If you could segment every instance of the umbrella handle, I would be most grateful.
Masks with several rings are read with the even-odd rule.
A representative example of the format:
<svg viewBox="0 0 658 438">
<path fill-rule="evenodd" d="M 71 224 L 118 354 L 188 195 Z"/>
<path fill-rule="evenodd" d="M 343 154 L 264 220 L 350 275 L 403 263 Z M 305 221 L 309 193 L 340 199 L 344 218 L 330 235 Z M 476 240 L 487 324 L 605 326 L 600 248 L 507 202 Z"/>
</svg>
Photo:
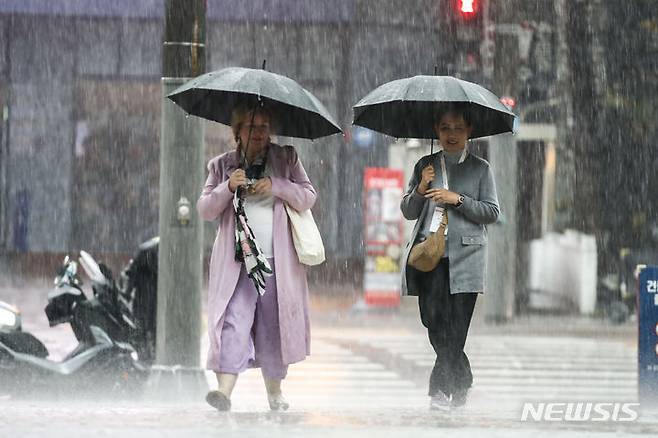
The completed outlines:
<svg viewBox="0 0 658 438">
<path fill-rule="evenodd" d="M 437 76 L 438 74 L 438 66 L 439 65 L 435 64 L 434 69 L 434 76 Z M 433 154 L 433 150 L 434 140 L 432 137 L 431 142 L 431 147 L 430 154 Z"/>
<path fill-rule="evenodd" d="M 248 137 L 247 144 L 245 148 L 243 156 L 241 160 L 241 166 L 242 168 L 246 168 L 246 159 L 249 145 L 253 128 L 253 124 L 255 117 L 255 113 L 258 106 L 257 104 L 252 111 L 252 116 L 250 125 L 250 129 Z M 262 65 L 262 70 L 266 70 L 266 59 L 264 59 Z"/>
<path fill-rule="evenodd" d="M 246 170 L 246 161 L 249 144 L 250 142 L 253 129 L 253 124 L 257 107 L 255 107 L 252 112 L 252 115 L 250 125 L 249 133 L 246 145 L 241 158 L 241 167 Z"/>
<path fill-rule="evenodd" d="M 248 149 L 250 142 L 253 130 L 253 124 L 255 117 L 255 115 L 259 105 L 257 102 L 252 111 L 252 115 L 250 125 L 249 135 L 248 136 L 247 143 L 243 152 L 243 156 L 241 159 L 241 167 L 246 170 L 246 161 Z M 260 101 L 260 97 L 259 96 L 259 100 L 261 103 L 261 107 L 263 103 L 264 102 Z M 265 65 L 265 61 L 264 59 L 263 66 Z"/>
</svg>

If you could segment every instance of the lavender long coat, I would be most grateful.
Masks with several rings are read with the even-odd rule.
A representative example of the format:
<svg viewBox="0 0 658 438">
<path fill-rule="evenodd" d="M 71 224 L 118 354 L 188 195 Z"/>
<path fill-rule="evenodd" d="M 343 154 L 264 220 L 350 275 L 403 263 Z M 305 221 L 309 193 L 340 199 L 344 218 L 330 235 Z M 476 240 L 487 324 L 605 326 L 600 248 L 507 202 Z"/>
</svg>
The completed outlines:
<svg viewBox="0 0 658 438">
<path fill-rule="evenodd" d="M 316 193 L 293 147 L 269 144 L 268 161 L 271 170 L 272 192 L 274 197 L 273 240 L 282 356 L 283 364 L 289 364 L 303 360 L 310 352 L 310 330 L 308 304 L 308 290 L 305 268 L 299 261 L 293 243 L 284 201 L 299 212 L 311 208 L 315 203 Z M 208 298 L 208 328 L 210 344 L 207 365 L 208 369 L 218 371 L 221 335 L 225 310 L 237 284 L 242 264 L 235 261 L 235 223 L 232 203 L 233 194 L 228 187 L 228 179 L 231 173 L 238 168 L 237 151 L 231 151 L 214 158 L 208 164 L 209 175 L 197 204 L 198 213 L 205 221 L 219 219 L 219 227 L 211 255 Z"/>
</svg>

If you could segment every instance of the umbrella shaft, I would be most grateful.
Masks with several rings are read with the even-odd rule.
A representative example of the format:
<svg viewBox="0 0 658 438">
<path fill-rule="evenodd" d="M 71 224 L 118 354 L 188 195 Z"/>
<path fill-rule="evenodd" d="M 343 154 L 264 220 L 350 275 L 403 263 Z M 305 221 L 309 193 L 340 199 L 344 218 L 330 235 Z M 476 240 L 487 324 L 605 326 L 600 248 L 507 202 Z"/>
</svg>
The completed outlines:
<svg viewBox="0 0 658 438">
<path fill-rule="evenodd" d="M 252 113 L 250 125 L 249 132 L 247 140 L 247 144 L 245 146 L 245 150 L 243 151 L 242 168 L 246 168 L 246 162 L 248 154 L 248 150 L 253 130 L 253 126 L 255 118 L 256 110 L 256 106 L 252 112 Z"/>
</svg>

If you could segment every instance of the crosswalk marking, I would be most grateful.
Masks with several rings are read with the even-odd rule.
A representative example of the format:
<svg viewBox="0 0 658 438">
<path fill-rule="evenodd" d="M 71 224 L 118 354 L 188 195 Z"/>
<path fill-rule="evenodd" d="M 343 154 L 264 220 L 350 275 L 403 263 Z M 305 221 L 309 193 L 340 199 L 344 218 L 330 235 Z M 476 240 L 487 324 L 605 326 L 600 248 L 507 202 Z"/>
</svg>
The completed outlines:
<svg viewBox="0 0 658 438">
<path fill-rule="evenodd" d="M 544 370 L 530 369 L 492 369 L 488 367 L 481 367 L 472 366 L 473 370 L 476 371 L 479 377 L 507 377 L 530 378 L 558 378 L 563 377 L 568 378 L 601 379 L 622 378 L 626 380 L 630 379 L 633 380 L 637 378 L 637 372 L 628 371 L 595 371 L 578 369 L 570 370 L 554 370 L 548 369 Z"/>
<path fill-rule="evenodd" d="M 314 339 L 312 345 L 312 355 L 304 361 L 290 365 L 288 375 L 282 386 L 286 398 L 291 404 L 291 410 L 329 409 L 334 410 L 344 410 L 367 409 L 375 404 L 377 408 L 393 408 L 402 405 L 406 408 L 427 408 L 427 398 L 413 381 L 401 378 L 396 372 L 363 356 L 319 339 Z M 232 396 L 232 411 L 250 411 L 267 410 L 266 394 L 260 370 L 250 369 L 240 375 Z M 206 372 L 210 388 L 216 388 L 215 376 L 212 372 Z"/>
<path fill-rule="evenodd" d="M 525 360 L 537 361 L 544 363 L 564 363 L 568 360 L 571 363 L 603 363 L 609 365 L 634 365 L 635 357 L 616 358 L 589 355 L 578 356 L 570 358 L 552 356 L 548 356 L 538 353 L 521 355 L 517 353 L 503 354 L 486 354 L 480 353 L 474 354 L 468 350 L 465 351 L 468 357 L 473 360 L 485 362 L 490 361 L 499 362 L 504 361 Z M 435 354 L 429 349 L 426 351 L 411 353 L 401 353 L 400 356 L 410 360 L 424 359 Z"/>
<path fill-rule="evenodd" d="M 637 365 L 635 344 L 622 340 L 604 340 L 566 337 L 526 336 L 500 336 L 477 335 L 469 337 L 465 350 L 469 358 L 474 376 L 474 383 L 469 398 L 469 405 L 473 409 L 486 409 L 492 406 L 516 406 L 523 401 L 568 400 L 607 401 L 635 401 L 637 397 Z M 387 363 L 399 362 L 419 375 L 414 381 L 424 389 L 436 356 L 424 334 L 419 333 L 413 335 L 360 337 L 354 340 L 355 345 L 367 346 L 370 351 L 379 351 L 389 356 Z"/>
<path fill-rule="evenodd" d="M 474 384 L 470 393 L 466 412 L 488 412 L 492 410 L 504 410 L 513 416 L 518 414 L 518 406 L 525 401 L 637 401 L 637 369 L 634 345 L 616 341 L 603 341 L 575 338 L 517 337 L 507 336 L 502 340 L 495 336 L 471 336 L 466 347 L 474 375 Z M 283 384 L 284 392 L 293 409 L 302 410 L 322 409 L 339 410 L 368 409 L 372 406 L 383 408 L 427 409 L 428 399 L 426 392 L 428 376 L 435 359 L 435 355 L 424 334 L 396 336 L 362 336 L 351 338 L 326 336 L 314 338 L 312 355 L 304 361 L 290 366 L 289 373 Z M 241 411 L 267 410 L 265 390 L 259 370 L 249 370 L 240 376 L 232 397 L 233 410 Z M 372 351 L 382 351 L 389 356 L 389 361 L 382 361 Z M 208 372 L 208 380 L 211 388 L 216 387 L 214 375 Z"/>
</svg>

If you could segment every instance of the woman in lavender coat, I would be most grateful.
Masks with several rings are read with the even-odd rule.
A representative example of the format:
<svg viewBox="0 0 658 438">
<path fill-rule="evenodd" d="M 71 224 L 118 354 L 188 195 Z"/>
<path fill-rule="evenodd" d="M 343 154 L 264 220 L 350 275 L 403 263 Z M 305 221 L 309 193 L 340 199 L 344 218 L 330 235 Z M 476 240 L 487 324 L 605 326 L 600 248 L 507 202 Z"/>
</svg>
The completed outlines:
<svg viewBox="0 0 658 438">
<path fill-rule="evenodd" d="M 284 410 L 289 407 L 281 393 L 281 381 L 286 377 L 288 365 L 303 360 L 310 352 L 310 336 L 307 281 L 304 267 L 300 264 L 292 240 L 290 226 L 284 203 L 299 211 L 310 209 L 315 203 L 316 193 L 293 147 L 276 145 L 270 142 L 272 115 L 265 109 L 238 108 L 234 111 L 231 124 L 237 145 L 236 149 L 214 158 L 208 164 L 208 177 L 197 204 L 197 210 L 202 218 L 209 221 L 218 220 L 219 225 L 211 256 L 208 298 L 208 329 L 210 344 L 207 367 L 216 373 L 219 390 L 209 392 L 206 398 L 209 404 L 220 410 L 229 410 L 231 394 L 239 373 L 250 367 L 261 367 L 270 406 L 272 410 Z M 245 198 L 245 213 L 256 238 L 273 271 L 273 275 L 266 277 L 264 294 L 260 295 L 245 270 L 244 264 L 236 260 L 235 215 L 233 204 L 235 189 L 246 184 L 249 193 Z M 258 180 L 249 180 L 244 169 L 239 167 L 243 161 L 246 168 L 258 165 L 265 170 Z"/>
</svg>

